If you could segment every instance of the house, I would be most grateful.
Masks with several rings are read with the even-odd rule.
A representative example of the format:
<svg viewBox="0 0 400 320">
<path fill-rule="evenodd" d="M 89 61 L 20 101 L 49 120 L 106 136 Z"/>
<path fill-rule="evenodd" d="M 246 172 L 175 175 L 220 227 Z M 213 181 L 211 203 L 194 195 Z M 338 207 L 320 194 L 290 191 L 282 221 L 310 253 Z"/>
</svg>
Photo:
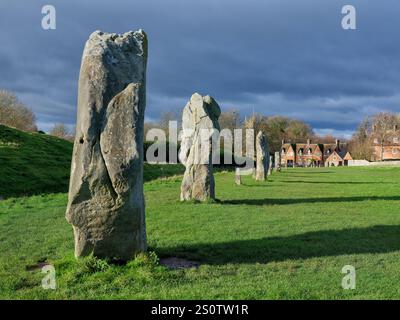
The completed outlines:
<svg viewBox="0 0 400 320">
<path fill-rule="evenodd" d="M 308 138 L 307 143 L 286 143 L 282 140 L 281 155 L 281 166 L 290 167 L 311 167 L 334 166 L 338 166 L 347 165 L 349 160 L 353 160 L 350 154 L 347 150 L 347 145 L 342 143 L 338 140 L 333 144 L 318 144 L 312 143 Z"/>
<path fill-rule="evenodd" d="M 326 167 L 335 166 L 347 166 L 349 160 L 353 160 L 353 159 L 350 154 L 347 150 L 343 150 L 337 151 L 335 150 L 327 157 L 325 161 L 325 165 Z"/>
<path fill-rule="evenodd" d="M 372 161 L 383 161 L 400 160 L 400 131 L 397 125 L 395 125 L 392 130 L 388 130 L 382 138 L 383 134 L 378 134 L 376 129 L 374 126 L 374 130 L 371 136 L 372 154 Z"/>
</svg>

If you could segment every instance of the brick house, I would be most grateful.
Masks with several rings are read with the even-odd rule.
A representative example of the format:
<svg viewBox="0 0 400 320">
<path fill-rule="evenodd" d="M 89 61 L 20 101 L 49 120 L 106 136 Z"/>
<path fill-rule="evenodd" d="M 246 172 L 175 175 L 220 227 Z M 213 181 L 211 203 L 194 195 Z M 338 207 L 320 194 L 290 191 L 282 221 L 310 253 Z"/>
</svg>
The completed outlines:
<svg viewBox="0 0 400 320">
<path fill-rule="evenodd" d="M 281 155 L 281 166 L 290 167 L 312 167 L 335 166 L 340 166 L 347 165 L 348 161 L 353 159 L 347 149 L 347 145 L 338 140 L 333 144 L 319 144 L 311 143 L 311 140 L 307 140 L 307 143 L 286 143 L 282 140 Z"/>
<path fill-rule="evenodd" d="M 372 161 L 381 161 L 400 160 L 400 131 L 396 124 L 392 130 L 387 131 L 385 138 L 383 139 L 376 134 L 375 129 L 371 136 L 372 152 Z"/>
<path fill-rule="evenodd" d="M 353 160 L 353 159 L 350 154 L 347 150 L 338 150 L 340 151 L 335 150 L 327 157 L 325 161 L 325 165 L 326 167 L 333 166 L 347 166 L 349 160 Z"/>
</svg>

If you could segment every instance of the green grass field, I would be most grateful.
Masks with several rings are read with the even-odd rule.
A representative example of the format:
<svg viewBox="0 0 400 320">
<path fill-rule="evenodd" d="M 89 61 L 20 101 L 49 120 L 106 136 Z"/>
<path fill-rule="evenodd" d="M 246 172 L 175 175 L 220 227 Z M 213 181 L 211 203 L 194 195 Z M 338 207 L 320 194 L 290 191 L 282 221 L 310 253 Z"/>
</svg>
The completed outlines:
<svg viewBox="0 0 400 320">
<path fill-rule="evenodd" d="M 400 299 L 400 184 L 400 168 L 337 168 L 289 169 L 273 175 L 269 182 L 257 183 L 247 176 L 242 186 L 233 185 L 233 173 L 223 172 L 216 174 L 216 192 L 219 202 L 203 204 L 179 202 L 180 176 L 145 183 L 148 238 L 151 254 L 139 256 L 126 265 L 110 265 L 105 261 L 89 258 L 76 261 L 73 256 L 73 233 L 64 216 L 67 199 L 66 194 L 45 194 L 22 198 L 11 198 L 0 202 L 0 298 L 71 299 L 327 299 Z M 44 290 L 41 286 L 42 273 L 38 270 L 29 271 L 31 266 L 43 261 L 53 264 L 56 270 L 57 290 Z M 159 264 L 157 259 L 172 256 L 181 257 L 201 263 L 199 268 L 172 270 Z M 341 285 L 343 275 L 340 270 L 346 265 L 353 265 L 356 269 L 356 290 L 344 290 Z"/>
</svg>

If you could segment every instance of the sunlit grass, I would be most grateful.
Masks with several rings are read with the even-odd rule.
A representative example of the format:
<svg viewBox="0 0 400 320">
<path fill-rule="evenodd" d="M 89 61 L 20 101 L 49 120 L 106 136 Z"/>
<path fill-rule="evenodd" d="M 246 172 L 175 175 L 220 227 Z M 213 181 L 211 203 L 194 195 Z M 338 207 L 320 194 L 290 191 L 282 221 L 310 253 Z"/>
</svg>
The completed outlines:
<svg viewBox="0 0 400 320">
<path fill-rule="evenodd" d="M 150 253 L 140 256 L 123 266 L 109 264 L 91 257 L 78 261 L 73 257 L 73 233 L 64 216 L 67 196 L 63 194 L 47 194 L 23 198 L 9 199 L 0 202 L 0 297 L 5 298 L 76 299 L 151 299 L 201 298 L 206 299 L 357 299 L 371 298 L 384 299 L 400 298 L 400 217 L 398 208 L 400 204 L 400 168 L 336 168 L 290 169 L 275 174 L 265 183 L 254 182 L 250 177 L 245 177 L 241 186 L 235 186 L 233 173 L 216 173 L 216 193 L 218 202 L 204 204 L 179 202 L 181 176 L 152 181 L 145 184 L 147 226 Z M 27 267 L 42 261 L 55 265 L 58 285 L 56 290 L 41 289 L 41 270 L 27 271 Z M 157 259 L 173 255 L 201 263 L 199 269 L 171 270 L 159 264 Z M 343 265 L 354 265 L 357 273 L 355 290 L 344 290 L 341 286 Z"/>
</svg>

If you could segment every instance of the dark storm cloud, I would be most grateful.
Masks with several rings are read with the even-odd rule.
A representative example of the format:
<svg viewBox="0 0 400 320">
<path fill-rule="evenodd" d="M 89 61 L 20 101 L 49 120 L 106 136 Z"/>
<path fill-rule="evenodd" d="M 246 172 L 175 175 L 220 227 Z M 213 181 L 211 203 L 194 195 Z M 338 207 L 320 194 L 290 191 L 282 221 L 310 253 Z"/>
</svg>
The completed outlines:
<svg viewBox="0 0 400 320">
<path fill-rule="evenodd" d="M 41 1 L 3 0 L 0 6 L 0 86 L 17 92 L 21 99 L 35 110 L 41 127 L 47 129 L 55 122 L 64 122 L 71 125 L 75 122 L 77 85 L 82 50 L 88 35 L 96 29 L 119 33 L 133 29 L 143 28 L 149 34 L 148 96 L 147 119 L 157 119 L 161 111 L 170 110 L 179 111 L 193 92 L 213 95 L 224 109 L 237 108 L 244 115 L 256 111 L 267 115 L 280 114 L 296 117 L 307 121 L 319 132 L 334 132 L 348 136 L 363 116 L 381 110 L 400 111 L 400 61 L 400 45 L 398 40 L 400 5 L 396 0 L 347 1 L 331 0 L 272 0 L 228 1 L 146 0 L 134 1 L 122 0 L 110 2 L 91 1 Z M 358 31 L 343 31 L 340 26 L 342 6 L 351 3 L 357 8 Z M 57 31 L 43 31 L 41 27 L 41 6 L 52 3 L 57 9 Z"/>
</svg>

